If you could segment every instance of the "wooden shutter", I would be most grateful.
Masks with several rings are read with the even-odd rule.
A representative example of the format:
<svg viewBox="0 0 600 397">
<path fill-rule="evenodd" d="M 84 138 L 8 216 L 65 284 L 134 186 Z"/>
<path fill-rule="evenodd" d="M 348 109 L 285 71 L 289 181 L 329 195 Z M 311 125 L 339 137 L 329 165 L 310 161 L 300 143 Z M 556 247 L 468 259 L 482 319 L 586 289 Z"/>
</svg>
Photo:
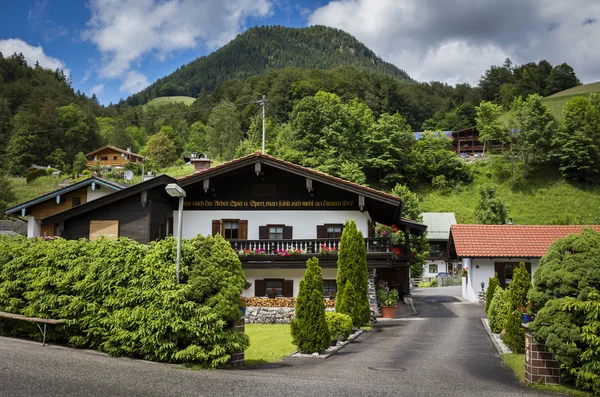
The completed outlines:
<svg viewBox="0 0 600 397">
<path fill-rule="evenodd" d="M 282 293 L 283 297 L 293 297 L 293 280 L 284 280 L 283 283 Z"/>
<path fill-rule="evenodd" d="M 506 265 L 503 263 L 495 263 L 495 271 L 499 280 L 500 284 L 503 289 L 506 289 L 506 279 L 505 275 Z"/>
<path fill-rule="evenodd" d="M 255 296 L 258 297 L 262 297 L 266 295 L 265 282 L 266 281 L 257 279 L 254 281 L 255 291 Z"/>
<path fill-rule="evenodd" d="M 270 239 L 269 238 L 269 231 L 267 226 L 259 226 L 259 239 L 264 240 Z"/>
<path fill-rule="evenodd" d="M 291 226 L 284 226 L 283 229 L 283 239 L 292 239 L 293 231 L 293 227 Z"/>
<path fill-rule="evenodd" d="M 212 223 L 212 235 L 214 236 L 221 233 L 221 220 L 213 220 Z"/>
<path fill-rule="evenodd" d="M 317 225 L 317 239 L 326 238 L 327 234 L 327 230 L 325 226 L 326 225 Z"/>
<path fill-rule="evenodd" d="M 238 227 L 238 239 L 243 240 L 247 240 L 248 238 L 248 221 L 246 220 L 239 220 Z"/>
<path fill-rule="evenodd" d="M 373 238 L 374 236 L 374 229 L 372 221 L 369 218 L 368 223 L 368 238 Z"/>
</svg>

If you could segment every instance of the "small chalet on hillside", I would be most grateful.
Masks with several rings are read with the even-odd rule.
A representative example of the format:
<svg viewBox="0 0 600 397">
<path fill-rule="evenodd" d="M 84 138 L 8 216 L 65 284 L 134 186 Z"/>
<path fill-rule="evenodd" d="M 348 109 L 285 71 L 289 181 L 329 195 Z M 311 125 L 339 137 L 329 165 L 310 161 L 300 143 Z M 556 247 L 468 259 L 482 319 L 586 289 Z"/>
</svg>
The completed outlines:
<svg viewBox="0 0 600 397">
<path fill-rule="evenodd" d="M 308 257 L 317 256 L 323 269 L 326 293 L 336 292 L 337 254 L 345 220 L 354 220 L 364 236 L 367 250 L 367 263 L 372 280 L 383 280 L 408 291 L 409 281 L 409 265 L 412 258 L 407 245 L 399 248 L 400 253 L 393 251 L 390 238 L 374 238 L 373 227 L 375 222 L 397 225 L 407 236 L 422 234 L 426 228 L 424 224 L 402 219 L 403 201 L 398 197 L 340 179 L 257 152 L 247 156 L 213 167 L 206 161 L 197 164 L 197 173 L 176 180 L 163 175 L 99 199 L 43 219 L 42 224 L 57 228 L 63 238 L 74 239 L 91 237 L 101 221 L 107 236 L 129 237 L 143 243 L 162 238 L 172 233 L 178 217 L 178 201 L 167 194 L 165 188 L 167 184 L 176 182 L 186 193 L 183 210 L 182 237 L 187 238 L 203 235 L 221 234 L 239 254 L 247 279 L 254 285 L 244 292 L 244 296 L 265 296 L 266 290 L 275 289 L 280 296 L 296 296 Z M 291 255 L 285 250 L 298 250 Z"/>
<path fill-rule="evenodd" d="M 105 167 L 121 167 L 127 163 L 135 163 L 144 161 L 144 157 L 131 152 L 131 147 L 125 150 L 112 146 L 105 146 L 86 154 L 88 167 L 98 164 Z"/>
<path fill-rule="evenodd" d="M 435 277 L 440 273 L 447 273 L 453 276 L 457 271 L 455 262 L 451 261 L 448 256 L 448 244 L 450 229 L 452 225 L 456 224 L 456 219 L 453 212 L 446 212 L 444 213 L 422 213 L 423 222 L 427 227 L 427 237 L 429 244 L 429 255 L 424 265 L 424 270 L 423 277 Z"/>
<path fill-rule="evenodd" d="M 468 270 L 467 286 L 463 286 L 463 297 L 474 302 L 478 300 L 479 291 L 485 291 L 490 278 L 497 274 L 502 287 L 506 288 L 511 281 L 514 269 L 519 266 L 520 262 L 524 262 L 533 277 L 540 260 L 547 252 L 552 243 L 571 234 L 581 233 L 584 228 L 592 228 L 600 233 L 600 225 L 586 226 L 576 225 L 572 226 L 552 225 L 545 226 L 537 225 L 463 225 L 452 225 L 450 232 L 449 251 L 450 258 L 461 259 L 463 268 Z"/>
<path fill-rule="evenodd" d="M 27 237 L 34 237 L 55 236 L 54 224 L 41 224 L 40 220 L 77 206 L 81 205 L 125 188 L 123 185 L 93 176 L 86 179 L 28 201 L 17 205 L 4 211 L 6 215 L 28 216 Z"/>
</svg>

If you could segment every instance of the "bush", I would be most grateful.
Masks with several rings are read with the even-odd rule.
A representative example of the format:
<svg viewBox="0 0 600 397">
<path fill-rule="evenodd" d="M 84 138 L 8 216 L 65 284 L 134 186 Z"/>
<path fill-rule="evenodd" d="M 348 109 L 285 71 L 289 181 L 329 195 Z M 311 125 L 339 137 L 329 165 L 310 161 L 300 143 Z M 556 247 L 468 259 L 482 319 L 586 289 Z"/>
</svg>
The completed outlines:
<svg viewBox="0 0 600 397">
<path fill-rule="evenodd" d="M 341 336 L 342 340 L 346 340 L 352 332 L 353 325 L 351 317 L 347 315 L 339 313 L 331 312 L 326 312 L 325 315 L 326 320 L 328 329 L 330 334 L 331 340 L 337 340 Z"/>
<path fill-rule="evenodd" d="M 110 180 L 114 179 L 114 177 L 113 172 L 108 172 L 103 175 L 103 176 L 105 179 L 109 179 Z"/>
<path fill-rule="evenodd" d="M 46 172 L 45 169 L 37 169 L 27 174 L 26 179 L 26 183 L 29 183 L 40 177 L 45 176 L 46 176 Z"/>
<path fill-rule="evenodd" d="M 434 279 L 430 282 L 430 286 L 433 287 L 438 287 L 438 282 L 437 278 L 435 279 Z"/>
<path fill-rule="evenodd" d="M 521 314 L 515 310 L 508 313 L 506 317 L 506 321 L 504 326 L 505 332 L 503 339 L 504 343 L 511 349 L 513 353 L 517 353 L 521 354 L 524 353 L 525 342 L 524 331 L 522 327 L 522 321 Z"/>
<path fill-rule="evenodd" d="M 500 333 L 505 325 L 508 312 L 508 306 L 507 295 L 506 291 L 501 288 L 497 288 L 495 292 L 494 296 L 491 302 L 488 315 L 488 319 L 491 330 L 495 333 Z"/>
<path fill-rule="evenodd" d="M 508 295 L 513 310 L 516 310 L 519 306 L 523 307 L 527 305 L 527 295 L 532 285 L 530 273 L 527 270 L 525 264 L 521 262 L 518 268 L 514 269 L 513 278 L 508 287 Z"/>
<path fill-rule="evenodd" d="M 139 357 L 150 360 L 170 362 L 186 362 L 212 368 L 223 366 L 230 361 L 232 355 L 248 346 L 248 338 L 228 325 L 240 319 L 239 297 L 245 278 L 238 258 L 225 240 L 218 236 L 182 241 L 182 284 L 176 284 L 175 277 L 176 240 L 172 237 L 145 246 L 128 239 L 87 241 L 55 239 L 51 240 L 0 237 L 0 310 L 30 316 L 68 320 L 57 329 L 55 335 L 58 340 L 75 346 L 100 349 L 112 355 Z M 36 326 L 20 322 L 8 323 L 1 332 L 21 336 L 36 335 Z"/>
<path fill-rule="evenodd" d="M 45 169 L 45 175 L 47 176 L 51 176 L 53 172 L 57 171 L 53 168 L 49 167 Z"/>
<path fill-rule="evenodd" d="M 295 317 L 291 323 L 291 331 L 293 342 L 301 352 L 309 354 L 323 351 L 330 346 L 330 336 L 327 323 L 325 317 L 325 307 L 323 299 L 323 291 L 322 272 L 317 258 L 313 257 L 307 261 L 307 269 L 303 278 L 300 282 L 300 287 L 296 303 Z"/>
<path fill-rule="evenodd" d="M 86 169 L 82 171 L 81 174 L 81 175 L 86 176 L 92 175 L 92 171 L 87 169 Z"/>
<path fill-rule="evenodd" d="M 486 306 L 485 310 L 486 314 L 488 314 L 490 305 L 494 295 L 496 289 L 500 287 L 499 279 L 496 277 L 491 277 L 488 282 L 488 287 L 486 291 Z"/>
</svg>

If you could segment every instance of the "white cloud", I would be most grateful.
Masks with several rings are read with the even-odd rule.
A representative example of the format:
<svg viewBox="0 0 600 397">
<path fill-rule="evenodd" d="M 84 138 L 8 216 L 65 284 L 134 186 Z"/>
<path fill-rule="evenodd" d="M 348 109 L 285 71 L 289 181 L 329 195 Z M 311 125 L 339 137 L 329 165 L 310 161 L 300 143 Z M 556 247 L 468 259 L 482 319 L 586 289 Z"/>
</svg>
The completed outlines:
<svg viewBox="0 0 600 397">
<path fill-rule="evenodd" d="M 6 57 L 13 55 L 15 53 L 22 53 L 29 66 L 34 66 L 37 60 L 42 67 L 53 70 L 58 69 L 62 69 L 66 75 L 70 75 L 70 70 L 65 68 L 64 62 L 59 59 L 46 55 L 42 47 L 40 46 L 32 46 L 20 39 L 7 39 L 3 40 L 0 40 L 0 52 Z"/>
<path fill-rule="evenodd" d="M 440 2 L 416 0 L 334 0 L 314 11 L 309 17 L 309 25 L 318 24 L 340 28 L 354 35 L 383 58 L 408 72 L 415 79 L 424 81 L 439 80 L 450 83 L 465 82 L 476 84 L 480 75 L 492 64 L 500 65 L 507 56 L 518 64 L 546 59 L 553 64 L 566 62 L 573 66 L 579 77 L 585 82 L 600 80 L 600 70 L 596 67 L 600 62 L 600 22 L 593 20 L 600 17 L 600 3 L 586 0 L 573 0 L 568 2 L 528 0 L 483 0 L 479 1 L 447 0 Z"/>
<path fill-rule="evenodd" d="M 101 95 L 104 91 L 104 84 L 98 84 L 100 85 L 93 86 L 90 90 L 90 91 L 92 94 Z"/>
<path fill-rule="evenodd" d="M 83 84 L 87 82 L 91 76 L 91 70 L 88 69 L 84 71 L 84 75 L 82 79 L 80 81 L 81 84 Z"/>
<path fill-rule="evenodd" d="M 131 71 L 126 74 L 123 82 L 119 88 L 120 91 L 125 92 L 132 94 L 140 91 L 145 88 L 150 84 L 146 76 L 136 71 Z"/>
<path fill-rule="evenodd" d="M 163 61 L 171 52 L 191 49 L 203 44 L 210 49 L 214 49 L 225 44 L 243 29 L 245 21 L 251 17 L 264 17 L 271 14 L 271 0 L 91 0 L 89 4 L 92 14 L 82 37 L 94 43 L 102 55 L 102 61 L 97 73 L 102 78 L 127 78 L 123 85 L 125 91 L 130 91 L 131 81 L 142 82 L 137 76 L 132 78 L 129 72 L 132 65 L 142 62 L 145 56 L 152 55 Z"/>
</svg>

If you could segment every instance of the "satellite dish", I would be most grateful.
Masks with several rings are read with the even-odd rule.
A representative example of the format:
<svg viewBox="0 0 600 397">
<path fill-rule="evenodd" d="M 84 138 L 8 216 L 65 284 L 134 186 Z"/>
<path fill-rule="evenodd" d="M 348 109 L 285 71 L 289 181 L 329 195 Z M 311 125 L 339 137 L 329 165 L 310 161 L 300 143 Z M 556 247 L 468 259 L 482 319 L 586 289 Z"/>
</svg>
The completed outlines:
<svg viewBox="0 0 600 397">
<path fill-rule="evenodd" d="M 128 181 L 132 179 L 134 174 L 133 171 L 129 170 L 128 170 L 124 172 L 124 178 Z"/>
</svg>

